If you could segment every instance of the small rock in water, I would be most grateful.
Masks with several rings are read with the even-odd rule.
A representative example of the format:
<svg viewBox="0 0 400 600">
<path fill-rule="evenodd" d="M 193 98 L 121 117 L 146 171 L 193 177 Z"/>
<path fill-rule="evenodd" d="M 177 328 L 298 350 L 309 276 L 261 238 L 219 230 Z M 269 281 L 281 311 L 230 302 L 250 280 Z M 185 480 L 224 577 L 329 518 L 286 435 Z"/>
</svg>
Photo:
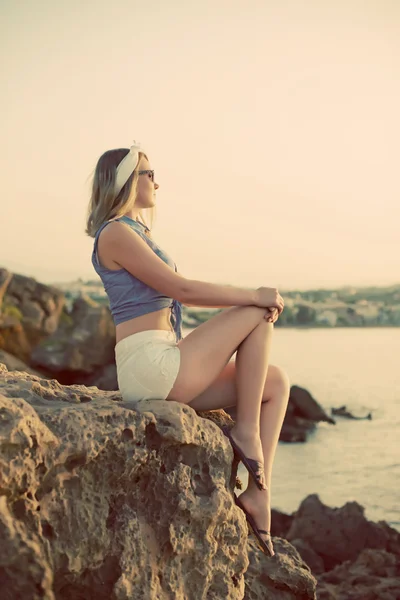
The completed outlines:
<svg viewBox="0 0 400 600">
<path fill-rule="evenodd" d="M 367 415 L 363 416 L 357 416 L 347 410 L 346 405 L 337 408 L 333 407 L 331 409 L 331 413 L 335 415 L 357 420 L 366 420 L 364 419 L 372 420 L 372 414 L 370 411 Z"/>
</svg>

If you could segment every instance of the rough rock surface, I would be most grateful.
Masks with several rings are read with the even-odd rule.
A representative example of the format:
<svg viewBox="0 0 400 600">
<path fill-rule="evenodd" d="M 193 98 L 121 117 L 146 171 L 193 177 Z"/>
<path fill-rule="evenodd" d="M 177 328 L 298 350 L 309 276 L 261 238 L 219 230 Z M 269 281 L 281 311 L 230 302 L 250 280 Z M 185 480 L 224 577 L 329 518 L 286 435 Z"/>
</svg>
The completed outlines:
<svg viewBox="0 0 400 600">
<path fill-rule="evenodd" d="M 376 523 L 367 520 L 364 515 L 364 508 L 356 502 L 348 502 L 341 508 L 332 508 L 324 505 L 316 494 L 312 494 L 305 498 L 296 512 L 290 528 L 285 537 L 291 541 L 299 538 L 308 543 L 323 561 L 325 571 L 331 570 L 337 565 L 347 560 L 355 560 L 364 548 L 382 549 L 400 556 L 400 534 L 383 521 Z"/>
<path fill-rule="evenodd" d="M 286 600 L 315 599 L 316 581 L 295 548 L 286 541 L 274 537 L 275 555 L 272 559 L 262 554 L 248 533 L 244 515 L 232 500 L 236 469 L 230 444 L 217 425 L 229 419 L 224 411 L 197 413 L 190 407 L 174 402 L 157 401 L 133 404 L 122 402 L 118 392 L 106 392 L 80 385 L 63 386 L 54 380 L 45 380 L 23 372 L 10 372 L 0 364 L 0 576 L 2 600 L 126 600 L 257 599 Z"/>
<path fill-rule="evenodd" d="M 317 599 L 314 595 L 314 578 L 304 575 L 309 572 L 309 567 L 301 558 L 294 546 L 284 539 L 274 538 L 273 542 L 276 555 L 271 559 L 267 559 L 258 549 L 255 542 L 250 538 L 248 550 L 249 564 L 245 576 L 245 600 L 290 600 L 294 598 L 300 600 Z M 275 563 L 275 558 L 279 556 L 279 564 Z"/>
<path fill-rule="evenodd" d="M 271 535 L 287 539 L 297 550 L 318 580 L 317 589 L 317 600 L 400 600 L 400 533 L 383 521 L 376 523 L 368 521 L 364 516 L 364 508 L 355 502 L 350 502 L 339 508 L 332 508 L 322 504 L 317 495 L 313 494 L 306 498 L 291 516 L 272 509 Z"/>
<path fill-rule="evenodd" d="M 0 363 L 4 363 L 9 371 L 21 371 L 36 375 L 40 377 L 45 377 L 41 373 L 33 369 L 28 365 L 13 355 L 3 350 L 0 350 Z"/>
<path fill-rule="evenodd" d="M 34 349 L 31 355 L 31 365 L 41 371 L 55 378 L 63 384 L 79 383 L 87 385 L 93 385 L 93 380 L 102 376 L 103 371 L 109 364 L 114 365 L 114 374 L 115 372 L 115 327 L 108 307 L 98 303 L 83 295 L 74 301 L 69 321 L 62 322 L 56 331 Z M 115 374 L 115 391 L 117 388 L 117 382 Z"/>
<path fill-rule="evenodd" d="M 21 319 L 13 315 L 8 315 L 0 314 L 0 348 L 4 351 L 18 359 L 29 364 L 29 357 L 32 350 L 32 345 L 21 321 Z"/>
<path fill-rule="evenodd" d="M 57 328 L 61 312 L 65 302 L 65 297 L 62 291 L 55 287 L 43 284 L 30 277 L 12 273 L 6 269 L 0 268 L 0 347 L 28 364 L 32 349 L 44 338 L 53 333 Z M 20 319 L 15 317 L 9 318 L 7 312 L 12 311 L 20 315 Z"/>
<path fill-rule="evenodd" d="M 364 549 L 360 554 L 355 562 L 347 561 L 319 578 L 318 587 L 318 600 L 400 600 L 400 558 L 383 550 Z"/>
</svg>

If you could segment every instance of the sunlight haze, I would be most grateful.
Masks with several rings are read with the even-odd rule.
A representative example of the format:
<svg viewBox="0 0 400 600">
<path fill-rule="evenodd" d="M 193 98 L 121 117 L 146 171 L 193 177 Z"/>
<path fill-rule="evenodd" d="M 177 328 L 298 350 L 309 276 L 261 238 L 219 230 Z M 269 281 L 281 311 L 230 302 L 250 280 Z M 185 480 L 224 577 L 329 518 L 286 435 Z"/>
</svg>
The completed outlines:
<svg viewBox="0 0 400 600">
<path fill-rule="evenodd" d="M 298 1 L 213 2 L 154 1 L 76 2 L 23 1 L 3 2 L 0 32 L 3 58 L 1 108 L 2 145 L 1 150 L 3 200 L 1 206 L 0 266 L 47 282 L 98 278 L 90 262 L 93 240 L 84 233 L 91 174 L 100 155 L 107 149 L 130 146 L 134 139 L 142 143 L 159 184 L 154 240 L 175 260 L 179 272 L 192 279 L 246 286 L 277 286 L 284 289 L 354 285 L 389 285 L 400 281 L 399 225 L 400 215 L 399 141 L 400 137 L 400 4 L 390 0 L 334 2 Z"/>
</svg>

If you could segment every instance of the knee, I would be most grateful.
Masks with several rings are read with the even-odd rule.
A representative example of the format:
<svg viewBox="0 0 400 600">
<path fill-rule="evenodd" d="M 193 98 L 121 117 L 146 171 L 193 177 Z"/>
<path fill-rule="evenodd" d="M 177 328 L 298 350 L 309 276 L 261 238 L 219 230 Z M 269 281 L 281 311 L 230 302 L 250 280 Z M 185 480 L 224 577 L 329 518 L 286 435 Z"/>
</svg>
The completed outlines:
<svg viewBox="0 0 400 600">
<path fill-rule="evenodd" d="M 273 371 L 272 376 L 273 374 L 273 386 L 276 392 L 281 394 L 288 399 L 290 394 L 290 389 L 291 385 L 289 377 L 286 371 L 282 367 L 270 365 L 269 369 Z"/>
</svg>

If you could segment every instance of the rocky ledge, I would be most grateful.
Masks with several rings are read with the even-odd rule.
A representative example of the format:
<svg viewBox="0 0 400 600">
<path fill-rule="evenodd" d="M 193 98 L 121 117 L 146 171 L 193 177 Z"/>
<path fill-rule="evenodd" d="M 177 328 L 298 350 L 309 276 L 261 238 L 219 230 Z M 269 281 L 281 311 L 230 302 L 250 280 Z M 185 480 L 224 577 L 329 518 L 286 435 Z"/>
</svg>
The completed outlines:
<svg viewBox="0 0 400 600">
<path fill-rule="evenodd" d="M 376 523 L 367 520 L 364 515 L 364 508 L 356 502 L 348 502 L 341 508 L 332 508 L 324 505 L 316 494 L 312 494 L 305 498 L 296 512 L 292 515 L 286 515 L 273 510 L 271 533 L 287 540 L 295 547 L 318 580 L 317 591 L 318 600 L 398 600 L 400 596 L 400 533 L 383 521 Z"/>
<path fill-rule="evenodd" d="M 274 537 L 275 556 L 270 558 L 262 554 L 248 530 L 244 515 L 234 504 L 232 492 L 238 481 L 231 445 L 218 426 L 232 421 L 223 410 L 200 413 L 176 402 L 154 401 L 130 405 L 122 401 L 118 393 L 80 385 L 67 386 L 23 372 L 10 372 L 0 364 L 0 576 L 2 600 L 134 600 L 249 599 L 306 600 L 315 598 L 316 580 L 294 546 L 282 538 Z"/>
<path fill-rule="evenodd" d="M 365 520 L 362 507 L 353 501 L 338 509 L 325 507 L 314 494 L 307 497 L 292 516 L 273 510 L 272 531 L 276 554 L 272 559 L 262 554 L 247 528 L 245 517 L 232 501 L 234 486 L 241 487 L 231 447 L 219 426 L 233 422 L 224 410 L 200 412 L 176 402 L 155 401 L 134 404 L 124 403 L 118 393 L 80 385 L 63 386 L 58 382 L 20 371 L 10 372 L 0 363 L 0 579 L 2 600 L 126 600 L 134 598 L 146 600 L 236 599 L 303 600 L 393 600 L 400 595 L 400 534 L 383 522 L 376 524 Z"/>
</svg>

